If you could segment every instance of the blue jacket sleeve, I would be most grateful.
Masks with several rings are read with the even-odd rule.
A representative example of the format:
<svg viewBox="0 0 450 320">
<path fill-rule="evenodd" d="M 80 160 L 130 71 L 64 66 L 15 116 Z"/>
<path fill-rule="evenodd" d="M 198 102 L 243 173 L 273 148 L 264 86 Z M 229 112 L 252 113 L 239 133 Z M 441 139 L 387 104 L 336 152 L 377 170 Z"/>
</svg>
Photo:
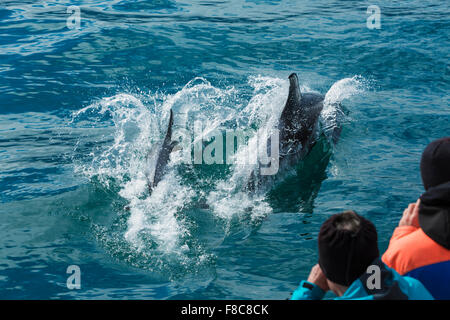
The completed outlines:
<svg viewBox="0 0 450 320">
<path fill-rule="evenodd" d="M 409 287 L 408 290 L 409 288 L 408 296 L 410 300 L 434 300 L 434 298 L 433 297 L 421 282 L 413 278 L 404 275 L 403 279 L 408 283 Z"/>
<path fill-rule="evenodd" d="M 325 291 L 321 289 L 321 288 L 314 284 L 306 281 L 302 281 L 299 286 L 293 293 L 291 299 L 292 300 L 320 300 L 324 297 L 325 293 Z"/>
</svg>

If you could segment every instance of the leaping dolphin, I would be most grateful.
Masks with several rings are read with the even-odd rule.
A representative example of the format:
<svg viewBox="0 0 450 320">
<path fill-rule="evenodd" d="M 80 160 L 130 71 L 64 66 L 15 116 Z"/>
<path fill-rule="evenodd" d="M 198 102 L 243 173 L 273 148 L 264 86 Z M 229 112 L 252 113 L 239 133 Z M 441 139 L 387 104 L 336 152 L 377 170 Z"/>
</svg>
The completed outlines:
<svg viewBox="0 0 450 320">
<path fill-rule="evenodd" d="M 147 156 L 147 172 L 148 188 L 151 193 L 152 190 L 161 180 L 165 172 L 168 163 L 170 159 L 170 154 L 178 142 L 172 140 L 173 113 L 170 109 L 170 114 L 168 126 L 164 140 L 154 145 Z"/>
<path fill-rule="evenodd" d="M 301 93 L 299 86 L 297 74 L 293 73 L 289 76 L 290 85 L 288 97 L 284 108 L 282 111 L 278 124 L 279 140 L 279 168 L 278 172 L 282 172 L 284 168 L 295 165 L 309 153 L 316 141 L 319 122 L 319 117 L 323 107 L 324 96 L 316 93 Z M 268 180 L 274 180 L 279 173 L 272 176 L 268 175 L 261 175 L 261 166 L 251 172 L 244 189 L 252 191 L 256 190 Z M 270 137 L 267 144 L 270 155 Z"/>
</svg>

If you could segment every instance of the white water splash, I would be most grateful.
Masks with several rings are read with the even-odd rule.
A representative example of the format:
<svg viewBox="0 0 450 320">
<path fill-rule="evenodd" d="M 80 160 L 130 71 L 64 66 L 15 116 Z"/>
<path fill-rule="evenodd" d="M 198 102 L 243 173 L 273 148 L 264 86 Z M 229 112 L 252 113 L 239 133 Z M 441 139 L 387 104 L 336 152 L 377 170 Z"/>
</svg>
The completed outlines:
<svg viewBox="0 0 450 320">
<path fill-rule="evenodd" d="M 150 238 L 152 242 L 156 245 L 158 251 L 175 255 L 182 255 L 189 250 L 188 246 L 180 242 L 180 238 L 189 236 L 189 231 L 184 225 L 184 221 L 176 216 L 177 212 L 190 202 L 194 194 L 190 188 L 177 184 L 177 179 L 172 170 L 166 177 L 153 191 L 151 196 L 141 199 L 137 197 L 125 187 L 120 194 L 130 200 L 130 208 L 131 214 L 128 220 L 128 228 L 125 234 L 125 239 L 134 245 L 139 251 L 144 250 L 148 243 L 144 239 Z M 127 185 L 133 184 L 129 182 Z"/>
<path fill-rule="evenodd" d="M 216 129 L 235 127 L 243 129 L 256 128 L 251 139 L 268 132 L 277 126 L 279 117 L 286 101 L 289 85 L 288 80 L 257 76 L 249 79 L 250 99 L 242 99 L 240 91 L 233 87 L 221 89 L 213 86 L 203 78 L 195 78 L 179 91 L 172 95 L 150 93 L 141 95 L 121 94 L 102 99 L 73 114 L 72 126 L 105 131 L 104 140 L 112 139 L 111 143 L 95 140 L 88 159 L 76 163 L 76 171 L 90 178 L 96 178 L 108 188 L 113 180 L 120 186 L 119 195 L 128 202 L 129 214 L 124 239 L 138 252 L 145 252 L 146 256 L 174 256 L 184 261 L 196 250 L 188 240 L 191 236 L 191 228 L 183 211 L 201 194 L 210 208 L 207 212 L 227 224 L 235 217 L 257 221 L 271 213 L 272 209 L 265 199 L 264 194 L 250 195 L 241 189 L 254 165 L 233 165 L 227 177 L 205 182 L 209 190 L 196 190 L 197 186 L 183 183 L 183 172 L 177 170 L 181 164 L 181 158 L 178 152 L 173 152 L 165 175 L 152 193 L 148 194 L 146 173 L 147 154 L 153 144 L 161 140 L 165 132 L 170 110 L 174 110 L 174 127 L 188 128 L 197 119 L 203 122 L 202 135 L 206 135 Z M 363 82 L 359 77 L 341 79 L 334 84 L 326 94 L 321 119 L 323 126 L 329 130 L 337 126 L 342 119 L 339 102 L 363 91 Z M 250 152 L 251 143 L 240 148 L 236 156 Z M 305 85 L 301 85 L 302 92 L 313 91 Z"/>
<path fill-rule="evenodd" d="M 321 115 L 321 120 L 322 128 L 325 134 L 330 140 L 334 129 L 340 127 L 345 121 L 345 116 L 341 107 L 341 103 L 345 100 L 362 93 L 366 90 L 367 84 L 361 76 L 353 76 L 355 77 L 341 79 L 333 84 L 326 94 L 324 100 L 324 106 Z"/>
</svg>

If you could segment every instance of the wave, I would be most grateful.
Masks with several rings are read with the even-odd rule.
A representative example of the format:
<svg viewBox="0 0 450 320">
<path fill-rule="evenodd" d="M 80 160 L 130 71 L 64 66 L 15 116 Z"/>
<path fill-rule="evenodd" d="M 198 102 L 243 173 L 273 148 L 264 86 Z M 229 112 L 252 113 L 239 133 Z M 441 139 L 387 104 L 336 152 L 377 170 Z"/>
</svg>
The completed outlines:
<svg viewBox="0 0 450 320">
<path fill-rule="evenodd" d="M 174 135 L 183 128 L 192 128 L 197 121 L 201 123 L 200 133 L 188 142 L 188 151 L 201 138 L 211 138 L 212 133 L 232 128 L 250 131 L 248 142 L 237 149 L 234 157 L 239 157 L 249 152 L 252 145 L 251 140 L 275 128 L 285 100 L 289 85 L 287 80 L 277 78 L 257 76 L 248 78 L 247 88 L 239 89 L 233 87 L 219 88 L 200 77 L 193 79 L 175 94 L 152 93 L 136 94 L 123 93 L 101 99 L 74 113 L 71 122 L 74 127 L 95 128 L 104 130 L 106 143 L 95 142 L 87 158 L 77 162 L 75 166 L 76 172 L 90 179 L 96 179 L 106 188 L 111 188 L 111 183 L 118 187 L 118 193 L 128 204 L 121 214 L 126 215 L 126 222 L 120 235 L 115 234 L 114 241 L 104 241 L 108 234 L 108 230 L 98 231 L 106 246 L 114 255 L 138 257 L 133 264 L 138 267 L 164 270 L 169 265 L 183 265 L 188 270 L 211 261 L 211 255 L 206 251 L 212 241 L 217 247 L 234 228 L 245 228 L 255 224 L 273 211 L 264 193 L 251 195 L 241 190 L 242 183 L 256 164 L 250 165 L 231 164 L 206 166 L 200 166 L 187 162 L 182 150 L 173 151 L 165 176 L 152 192 L 148 192 L 146 174 L 147 152 L 164 136 L 170 110 L 174 111 Z M 360 76 L 338 80 L 325 95 L 324 108 L 320 118 L 325 135 L 346 118 L 340 107 L 342 101 L 364 91 L 364 80 Z M 202 229 L 207 235 L 198 233 L 199 225 L 208 220 L 208 226 Z M 313 91 L 304 83 L 301 87 L 302 92 Z M 193 207 L 202 214 L 192 216 Z M 119 252 L 126 249 L 131 252 Z"/>
</svg>

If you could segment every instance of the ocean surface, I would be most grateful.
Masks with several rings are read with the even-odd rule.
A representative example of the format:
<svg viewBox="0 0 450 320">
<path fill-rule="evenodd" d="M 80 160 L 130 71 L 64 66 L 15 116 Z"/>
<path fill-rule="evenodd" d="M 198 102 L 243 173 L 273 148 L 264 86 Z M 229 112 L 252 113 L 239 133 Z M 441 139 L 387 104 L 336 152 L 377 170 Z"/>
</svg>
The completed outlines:
<svg viewBox="0 0 450 320">
<path fill-rule="evenodd" d="M 432 139 L 450 135 L 449 62 L 450 11 L 449 1 L 302 1 L 272 0 L 112 1 L 82 0 L 76 1 L 0 0 L 0 299 L 287 299 L 317 260 L 316 238 L 321 224 L 330 215 L 351 208 L 374 222 L 378 230 L 380 251 L 384 251 L 405 207 L 423 192 L 419 170 L 420 153 Z M 239 188 L 242 176 L 238 165 L 195 165 L 182 162 L 174 155 L 162 180 L 150 195 L 146 187 L 147 152 L 165 135 L 170 108 L 174 111 L 175 127 L 198 120 L 203 124 L 203 133 L 230 128 L 255 132 L 275 122 L 286 100 L 289 73 L 297 72 L 303 92 L 316 92 L 326 95 L 319 140 L 309 156 L 266 191 L 251 195 Z M 81 269 L 81 289 L 69 290 L 67 268 L 73 264 Z M 377 4 L 381 11 L 380 29 L 367 27 L 368 6 Z M 326 131 L 342 125 L 341 137 L 336 145 L 330 144 Z"/>
</svg>

